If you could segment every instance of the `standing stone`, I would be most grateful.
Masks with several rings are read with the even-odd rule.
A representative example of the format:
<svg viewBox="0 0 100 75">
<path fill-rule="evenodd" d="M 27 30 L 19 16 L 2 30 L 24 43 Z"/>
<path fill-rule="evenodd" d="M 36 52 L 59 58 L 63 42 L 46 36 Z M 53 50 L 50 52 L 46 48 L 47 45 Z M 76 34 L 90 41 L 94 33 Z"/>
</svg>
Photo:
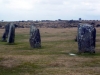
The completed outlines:
<svg viewBox="0 0 100 75">
<path fill-rule="evenodd" d="M 9 27 L 9 30 L 7 42 L 10 43 L 14 43 L 15 37 L 15 26 L 12 22 Z"/>
<path fill-rule="evenodd" d="M 78 33 L 77 37 L 78 45 L 79 53 L 85 52 L 84 53 L 86 52 L 95 53 L 95 44 L 96 34 L 96 30 L 94 26 L 89 24 L 84 24 L 80 23 L 78 26 Z"/>
<path fill-rule="evenodd" d="M 30 46 L 33 48 L 37 48 L 41 47 L 41 39 L 39 29 L 38 29 L 33 25 L 31 25 L 30 28 L 30 40 L 29 38 Z"/>
<path fill-rule="evenodd" d="M 5 29 L 4 33 L 2 37 L 2 41 L 8 41 L 6 39 L 8 36 L 10 24 L 9 22 L 6 26 L 5 24 Z"/>
</svg>

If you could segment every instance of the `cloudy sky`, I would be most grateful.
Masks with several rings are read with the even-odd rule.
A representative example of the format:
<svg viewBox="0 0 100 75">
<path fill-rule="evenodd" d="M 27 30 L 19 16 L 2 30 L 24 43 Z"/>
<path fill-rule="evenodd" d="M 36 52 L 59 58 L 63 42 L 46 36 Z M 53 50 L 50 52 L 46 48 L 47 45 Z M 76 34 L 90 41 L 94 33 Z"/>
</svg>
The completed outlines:
<svg viewBox="0 0 100 75">
<path fill-rule="evenodd" d="M 80 18 L 84 19 L 83 20 L 87 19 L 88 20 L 100 20 L 100 0 L 0 0 L 0 20 L 8 21 L 12 21 L 27 20 L 55 20 L 59 19 L 66 20 L 78 20 Z"/>
</svg>

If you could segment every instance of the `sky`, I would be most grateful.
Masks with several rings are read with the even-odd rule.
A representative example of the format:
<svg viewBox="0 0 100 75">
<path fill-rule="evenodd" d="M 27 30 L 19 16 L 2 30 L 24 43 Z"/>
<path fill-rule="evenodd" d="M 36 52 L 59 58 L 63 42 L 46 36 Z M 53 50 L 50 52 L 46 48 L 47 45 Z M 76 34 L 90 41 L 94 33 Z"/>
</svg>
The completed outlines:
<svg viewBox="0 0 100 75">
<path fill-rule="evenodd" d="M 59 20 L 57 19 L 66 20 L 78 20 L 80 18 L 83 20 L 100 20 L 100 0 L 0 0 L 0 20 L 8 21 L 12 21 L 29 20 Z"/>
</svg>

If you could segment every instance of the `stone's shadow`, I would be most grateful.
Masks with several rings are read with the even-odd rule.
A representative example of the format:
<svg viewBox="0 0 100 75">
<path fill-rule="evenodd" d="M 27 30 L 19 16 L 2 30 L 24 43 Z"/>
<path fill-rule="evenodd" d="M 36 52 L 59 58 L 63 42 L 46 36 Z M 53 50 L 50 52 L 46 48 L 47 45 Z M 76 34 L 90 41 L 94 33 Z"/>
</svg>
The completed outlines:
<svg viewBox="0 0 100 75">
<path fill-rule="evenodd" d="M 7 40 L 0 40 L 2 42 L 7 42 Z"/>
<path fill-rule="evenodd" d="M 100 39 L 96 39 L 96 42 L 100 42 Z"/>
<path fill-rule="evenodd" d="M 18 43 L 7 43 L 4 45 L 18 45 Z"/>
</svg>

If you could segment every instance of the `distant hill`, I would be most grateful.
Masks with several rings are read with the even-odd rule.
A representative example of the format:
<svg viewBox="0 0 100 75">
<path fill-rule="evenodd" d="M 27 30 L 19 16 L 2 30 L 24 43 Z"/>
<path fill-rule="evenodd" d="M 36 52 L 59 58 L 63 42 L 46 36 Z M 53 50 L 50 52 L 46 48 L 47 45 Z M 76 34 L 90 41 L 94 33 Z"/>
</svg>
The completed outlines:
<svg viewBox="0 0 100 75">
<path fill-rule="evenodd" d="M 88 24 L 94 23 L 95 27 L 100 27 L 100 20 L 80 20 L 82 21 L 76 20 L 54 20 L 56 21 L 48 20 L 42 20 L 40 21 L 12 21 L 13 23 L 17 25 L 19 29 L 20 28 L 29 28 L 31 24 L 33 24 L 37 27 L 42 28 L 64 28 L 73 27 L 77 27 L 79 23 L 90 23 Z M 4 27 L 6 24 L 11 22 L 11 21 L 6 21 L 8 22 L 5 21 L 4 22 L 0 22 L 0 28 L 4 28 Z"/>
</svg>

